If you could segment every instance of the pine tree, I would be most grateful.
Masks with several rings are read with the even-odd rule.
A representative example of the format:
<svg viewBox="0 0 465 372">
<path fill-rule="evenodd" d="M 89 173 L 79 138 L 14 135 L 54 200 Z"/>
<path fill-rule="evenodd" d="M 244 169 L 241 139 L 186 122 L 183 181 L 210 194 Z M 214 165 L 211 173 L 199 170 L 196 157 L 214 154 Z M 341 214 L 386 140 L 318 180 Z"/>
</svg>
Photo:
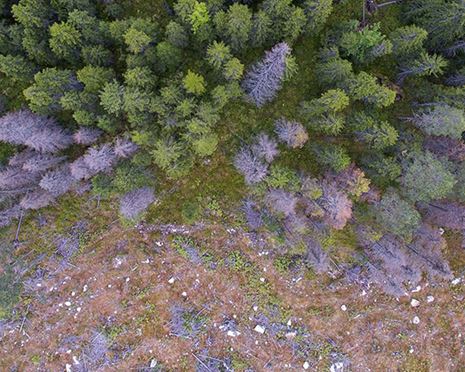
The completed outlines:
<svg viewBox="0 0 465 372">
<path fill-rule="evenodd" d="M 247 73 L 242 83 L 243 88 L 251 101 L 260 107 L 274 98 L 277 92 L 281 88 L 281 84 L 285 74 L 286 66 L 286 57 L 290 54 L 291 50 L 289 46 L 285 43 L 281 43 L 274 46 L 270 51 L 266 52 L 265 58 L 260 62 L 254 65 Z"/>
</svg>

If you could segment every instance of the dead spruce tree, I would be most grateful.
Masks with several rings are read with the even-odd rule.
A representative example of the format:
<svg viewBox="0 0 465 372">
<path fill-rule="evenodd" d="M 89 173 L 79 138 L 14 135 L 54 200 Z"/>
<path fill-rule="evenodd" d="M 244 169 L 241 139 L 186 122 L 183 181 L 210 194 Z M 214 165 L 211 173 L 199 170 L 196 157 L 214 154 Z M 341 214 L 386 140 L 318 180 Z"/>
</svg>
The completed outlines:
<svg viewBox="0 0 465 372">
<path fill-rule="evenodd" d="M 134 220 L 138 218 L 149 206 L 155 200 L 154 189 L 150 187 L 145 187 L 133 190 L 127 193 L 121 198 L 120 203 L 120 212 L 123 217 L 129 220 Z"/>
<path fill-rule="evenodd" d="M 242 83 L 242 86 L 248 97 L 256 106 L 260 107 L 273 99 L 280 88 L 286 71 L 286 59 L 291 54 L 291 48 L 284 42 L 276 45 L 269 51 L 267 51 L 264 59 L 253 66 L 247 73 Z"/>
<path fill-rule="evenodd" d="M 117 158 L 114 150 L 110 144 L 104 144 L 97 147 L 93 147 L 88 149 L 86 153 L 83 157 L 85 164 L 92 170 L 96 172 L 106 172 L 110 171 L 116 162 Z"/>
<path fill-rule="evenodd" d="M 297 122 L 293 121 L 288 121 L 282 117 L 275 122 L 275 132 L 281 142 L 285 143 L 288 147 L 293 148 L 302 148 L 308 140 L 308 134 L 303 125 Z"/>
<path fill-rule="evenodd" d="M 265 160 L 267 163 L 271 163 L 275 157 L 279 154 L 279 150 L 278 150 L 276 141 L 272 139 L 265 133 L 261 133 L 255 138 L 255 142 L 251 148 L 253 153 L 258 157 Z"/>
<path fill-rule="evenodd" d="M 100 137 L 102 133 L 102 131 L 98 129 L 95 128 L 81 127 L 78 131 L 73 134 L 73 138 L 75 142 L 75 143 L 83 145 L 90 145 L 95 143 Z"/>
<path fill-rule="evenodd" d="M 72 175 L 69 166 L 66 165 L 59 168 L 57 168 L 46 173 L 40 181 L 39 186 L 54 196 L 57 197 L 62 195 L 69 191 L 76 181 Z"/>
<path fill-rule="evenodd" d="M 55 155 L 47 154 L 36 153 L 36 155 L 27 160 L 23 164 L 21 168 L 29 172 L 42 172 L 55 167 L 67 159 L 65 156 L 60 157 Z"/>
<path fill-rule="evenodd" d="M 18 145 L 25 145 L 39 152 L 56 152 L 67 148 L 72 142 L 72 136 L 53 119 L 48 117 L 35 114 L 28 110 L 19 110 L 21 111 L 11 112 L 0 118 L 0 141 Z"/>
<path fill-rule="evenodd" d="M 135 154 L 138 150 L 138 146 L 134 143 L 128 139 L 124 137 L 118 137 L 115 142 L 114 148 L 114 152 L 118 158 L 128 158 Z"/>
<path fill-rule="evenodd" d="M 35 190 L 28 193 L 22 198 L 20 202 L 20 206 L 24 209 L 31 209 L 36 210 L 47 206 L 51 204 L 55 199 L 52 194 L 45 190 L 39 188 Z"/>
<path fill-rule="evenodd" d="M 234 160 L 234 164 L 236 168 L 244 177 L 247 184 L 253 184 L 257 183 L 261 181 L 267 176 L 268 170 L 268 164 L 265 163 L 259 158 L 247 147 L 243 147 L 235 157 Z"/>
</svg>

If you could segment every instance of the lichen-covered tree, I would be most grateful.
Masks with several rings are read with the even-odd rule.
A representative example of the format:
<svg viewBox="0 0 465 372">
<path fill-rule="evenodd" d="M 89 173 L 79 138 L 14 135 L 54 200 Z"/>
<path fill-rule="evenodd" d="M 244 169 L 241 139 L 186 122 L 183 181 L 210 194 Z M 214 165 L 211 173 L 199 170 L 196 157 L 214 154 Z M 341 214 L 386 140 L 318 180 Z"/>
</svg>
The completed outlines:
<svg viewBox="0 0 465 372">
<path fill-rule="evenodd" d="M 120 212 L 123 217 L 129 220 L 134 220 L 138 218 L 155 200 L 154 189 L 150 187 L 144 187 L 142 188 L 136 189 L 129 192 L 122 196 L 120 200 Z"/>
<path fill-rule="evenodd" d="M 90 145 L 95 143 L 100 137 L 102 133 L 101 129 L 85 127 L 80 127 L 78 131 L 76 131 L 73 135 L 74 140 L 77 144 L 86 145 Z"/>
<path fill-rule="evenodd" d="M 61 196 L 62 195 L 69 191 L 76 182 L 76 179 L 72 175 L 70 169 L 68 165 L 64 165 L 64 166 L 57 168 L 46 173 L 39 182 L 39 186 L 43 189 L 47 191 L 55 197 Z"/>
<path fill-rule="evenodd" d="M 421 220 L 421 216 L 412 204 L 402 199 L 396 191 L 390 188 L 382 197 L 381 200 L 372 207 L 374 213 L 374 217 L 378 224 L 386 231 L 396 235 L 407 241 L 411 240 L 414 232 L 420 224 Z"/>
<path fill-rule="evenodd" d="M 285 74 L 286 66 L 286 58 L 291 52 L 291 50 L 287 43 L 282 42 L 276 45 L 269 51 L 267 51 L 264 59 L 252 66 L 247 73 L 242 83 L 242 86 L 248 97 L 256 106 L 260 107 L 274 98 L 280 88 Z"/>
<path fill-rule="evenodd" d="M 403 187 L 402 191 L 409 199 L 415 202 L 419 201 L 423 201 L 427 202 L 436 199 L 440 199 L 446 197 L 452 190 L 457 181 L 452 173 L 448 170 L 446 165 L 444 164 L 445 160 L 441 161 L 436 158 L 431 152 L 414 153 L 404 164 L 404 169 L 401 181 Z"/>
<path fill-rule="evenodd" d="M 247 184 L 251 185 L 259 182 L 265 179 L 268 172 L 268 165 L 260 159 L 248 148 L 244 147 L 237 153 L 234 159 L 234 164 L 236 168 L 244 177 Z"/>
<path fill-rule="evenodd" d="M 462 134 L 465 130 L 465 114 L 464 110 L 444 104 L 439 103 L 427 107 L 427 108 L 415 113 L 413 117 L 410 119 L 414 124 L 416 126 L 429 135 L 440 136 L 446 136 L 458 140 L 462 138 Z"/>
<path fill-rule="evenodd" d="M 278 150 L 276 141 L 272 139 L 265 133 L 260 133 L 255 139 L 253 144 L 251 148 L 253 153 L 258 157 L 265 160 L 267 163 L 271 163 L 275 157 L 279 154 L 279 150 Z"/>
<path fill-rule="evenodd" d="M 293 121 L 289 121 L 283 118 L 280 118 L 275 123 L 275 131 L 280 141 L 284 143 L 291 148 L 302 148 L 308 140 L 308 134 L 303 125 L 297 122 Z"/>
</svg>

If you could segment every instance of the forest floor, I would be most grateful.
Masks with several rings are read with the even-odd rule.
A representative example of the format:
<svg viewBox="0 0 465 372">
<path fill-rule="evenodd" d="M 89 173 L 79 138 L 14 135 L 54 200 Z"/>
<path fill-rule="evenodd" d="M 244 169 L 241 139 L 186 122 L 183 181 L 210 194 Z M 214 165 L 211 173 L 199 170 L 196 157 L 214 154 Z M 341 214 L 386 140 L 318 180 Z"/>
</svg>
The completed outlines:
<svg viewBox="0 0 465 372">
<path fill-rule="evenodd" d="M 34 268 L 25 285 L 26 291 L 15 311 L 13 320 L 0 325 L 0 370 L 35 371 L 83 370 L 126 371 L 137 370 L 156 371 L 155 366 L 174 371 L 215 371 L 220 364 L 239 372 L 251 368 L 256 371 L 308 370 L 321 371 L 463 371 L 464 362 L 465 318 L 464 310 L 465 284 L 458 277 L 451 283 L 424 283 L 402 299 L 384 296 L 374 288 L 350 285 L 336 271 L 327 275 L 315 275 L 311 270 L 299 268 L 283 270 L 276 262 L 276 245 L 270 236 L 246 233 L 239 228 L 211 223 L 188 226 L 176 225 L 143 225 L 125 228 L 112 224 L 96 238 L 87 239 L 79 254 L 68 260 L 55 253 L 41 259 L 40 268 Z M 16 249 L 26 252 L 29 244 L 25 242 Z"/>
</svg>

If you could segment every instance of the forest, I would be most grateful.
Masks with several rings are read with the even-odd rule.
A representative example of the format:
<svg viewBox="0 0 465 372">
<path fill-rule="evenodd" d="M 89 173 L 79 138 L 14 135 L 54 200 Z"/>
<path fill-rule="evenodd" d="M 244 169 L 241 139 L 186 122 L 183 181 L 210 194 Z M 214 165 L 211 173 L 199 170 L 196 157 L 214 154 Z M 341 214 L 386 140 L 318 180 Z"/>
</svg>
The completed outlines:
<svg viewBox="0 0 465 372">
<path fill-rule="evenodd" d="M 418 292 L 427 286 L 461 302 L 465 260 L 465 1 L 459 0 L 0 0 L 0 342 L 5 341 L 0 369 L 7 371 L 257 371 L 308 370 L 323 371 L 461 371 L 465 344 L 454 338 L 437 347 L 423 345 L 428 332 L 451 335 L 465 325 L 463 303 L 453 310 L 435 301 L 431 291 L 419 307 Z M 355 353 L 340 333 L 328 335 L 315 322 L 325 322 L 324 307 L 333 306 L 331 313 L 345 311 L 347 299 L 356 292 L 368 293 L 373 311 L 404 306 L 400 312 L 422 310 L 431 302 L 436 306 L 432 314 L 449 327 L 414 331 L 423 343 L 396 356 L 387 337 L 380 352 Z M 118 311 L 123 319 L 116 321 L 58 319 L 56 314 L 41 315 L 40 307 L 53 302 L 72 303 L 40 291 L 43 285 L 85 273 L 113 278 L 117 262 L 140 261 L 143 253 L 159 269 L 138 273 L 142 290 L 121 289 Z M 186 276 L 202 268 L 215 288 L 193 301 L 183 290 L 184 303 L 166 293 L 179 281 L 174 274 L 162 288 L 148 286 L 149 276 L 165 272 L 166 263 Z M 210 291 L 229 294 L 247 309 L 248 320 L 232 318 L 230 305 L 209 304 Z M 260 333 L 292 351 L 269 358 L 252 342 Z M 28 326 L 38 340 L 35 349 L 15 349 Z M 58 349 L 65 333 L 76 335 L 68 354 Z M 150 327 L 152 344 L 129 332 Z M 231 342 L 245 338 L 241 346 L 218 341 L 215 332 L 223 332 Z M 96 313 L 112 302 L 107 284 L 106 301 L 93 305 Z M 137 300 L 144 304 L 140 324 L 134 314 Z M 306 302 L 288 285 L 310 293 Z M 40 338 L 51 329 L 46 347 L 40 347 Z M 409 326 L 417 325 L 424 316 L 417 313 Z M 391 336 L 401 343 L 415 338 Z M 144 299 L 144 288 L 148 291 L 154 302 Z M 430 351 L 442 347 L 446 356 Z M 130 275 L 129 265 L 120 275 Z"/>
</svg>

